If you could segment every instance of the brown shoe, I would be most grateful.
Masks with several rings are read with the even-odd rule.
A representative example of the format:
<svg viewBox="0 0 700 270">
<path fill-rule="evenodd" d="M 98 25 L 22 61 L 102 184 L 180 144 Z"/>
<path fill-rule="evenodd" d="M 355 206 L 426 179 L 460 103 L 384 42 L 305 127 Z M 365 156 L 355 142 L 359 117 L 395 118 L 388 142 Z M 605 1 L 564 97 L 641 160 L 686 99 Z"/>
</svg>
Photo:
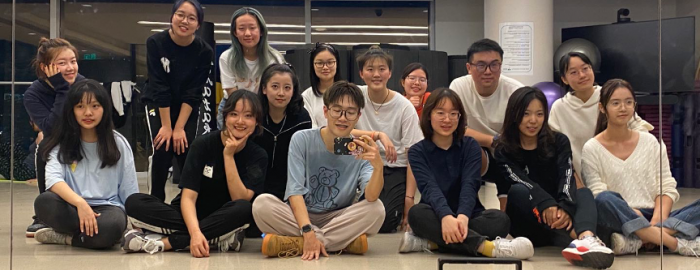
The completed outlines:
<svg viewBox="0 0 700 270">
<path fill-rule="evenodd" d="M 304 241 L 303 237 L 295 237 L 283 236 L 272 234 L 266 234 L 263 240 L 262 245 L 262 250 L 263 255 L 270 257 L 295 257 L 301 255 L 303 251 L 303 245 Z"/>
<path fill-rule="evenodd" d="M 362 254 L 366 253 L 368 249 L 368 245 L 367 238 L 366 234 L 362 234 L 347 246 L 344 250 L 344 251 L 348 253 L 361 255 Z"/>
</svg>

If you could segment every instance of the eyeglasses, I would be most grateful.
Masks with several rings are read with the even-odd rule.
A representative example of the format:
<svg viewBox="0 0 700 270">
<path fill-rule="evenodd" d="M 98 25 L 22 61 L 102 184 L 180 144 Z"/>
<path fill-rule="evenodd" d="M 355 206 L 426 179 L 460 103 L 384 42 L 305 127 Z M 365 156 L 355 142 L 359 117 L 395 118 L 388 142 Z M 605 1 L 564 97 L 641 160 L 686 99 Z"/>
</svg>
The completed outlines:
<svg viewBox="0 0 700 270">
<path fill-rule="evenodd" d="M 636 106 L 636 102 L 635 101 L 631 99 L 628 99 L 624 101 L 625 102 L 618 100 L 614 100 L 609 103 L 614 109 L 621 109 L 623 105 L 628 108 L 633 108 Z"/>
<path fill-rule="evenodd" d="M 567 74 L 570 76 L 577 76 L 581 74 L 587 74 L 591 71 L 591 67 L 588 65 L 578 70 L 574 69 L 570 70 Z"/>
<path fill-rule="evenodd" d="M 333 106 L 335 107 L 331 107 L 329 111 L 328 111 L 330 116 L 335 119 L 339 119 L 344 113 L 346 119 L 349 121 L 353 121 L 357 119 L 359 115 L 359 111 L 356 109 L 352 109 L 342 110 L 342 108 L 338 106 Z"/>
<path fill-rule="evenodd" d="M 316 62 L 314 62 L 314 66 L 317 68 L 323 68 L 324 66 L 328 66 L 330 68 L 334 67 L 336 65 L 336 61 L 334 60 L 330 60 L 332 61 L 324 62 L 320 61 Z"/>
<path fill-rule="evenodd" d="M 197 17 L 192 15 L 188 16 L 181 12 L 176 12 L 174 15 L 177 19 L 182 21 L 186 19 L 188 23 L 194 23 L 198 22 Z"/>
<path fill-rule="evenodd" d="M 481 73 L 485 72 L 487 67 L 491 70 L 491 72 L 499 72 L 502 64 L 501 63 L 497 61 L 494 61 L 489 64 L 483 62 L 475 63 L 468 63 L 471 65 L 475 66 L 477 71 Z"/>
<path fill-rule="evenodd" d="M 432 115 L 438 119 L 436 120 L 445 120 L 443 119 L 448 118 L 451 120 L 458 120 L 461 116 L 461 114 L 457 112 L 453 112 L 447 113 L 443 111 L 434 111 L 433 110 Z"/>
<path fill-rule="evenodd" d="M 408 81 L 412 82 L 419 81 L 421 83 L 427 83 L 427 78 L 422 77 L 410 76 L 409 76 L 405 79 Z"/>
</svg>

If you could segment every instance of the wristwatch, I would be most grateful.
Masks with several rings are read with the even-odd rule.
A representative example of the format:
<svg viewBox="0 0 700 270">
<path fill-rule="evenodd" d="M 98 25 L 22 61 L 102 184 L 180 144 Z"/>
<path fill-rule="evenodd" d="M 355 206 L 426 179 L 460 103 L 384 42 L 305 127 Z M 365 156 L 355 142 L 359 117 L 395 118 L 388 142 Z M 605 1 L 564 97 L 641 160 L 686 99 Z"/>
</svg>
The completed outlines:
<svg viewBox="0 0 700 270">
<path fill-rule="evenodd" d="M 491 143 L 491 147 L 493 150 L 498 142 L 498 138 L 499 140 L 500 136 L 498 133 L 497 135 L 493 136 L 492 145 Z"/>
<path fill-rule="evenodd" d="M 314 231 L 311 225 L 312 224 L 308 224 L 303 226 L 302 227 L 300 231 L 302 235 L 305 233 L 312 231 Z"/>
</svg>

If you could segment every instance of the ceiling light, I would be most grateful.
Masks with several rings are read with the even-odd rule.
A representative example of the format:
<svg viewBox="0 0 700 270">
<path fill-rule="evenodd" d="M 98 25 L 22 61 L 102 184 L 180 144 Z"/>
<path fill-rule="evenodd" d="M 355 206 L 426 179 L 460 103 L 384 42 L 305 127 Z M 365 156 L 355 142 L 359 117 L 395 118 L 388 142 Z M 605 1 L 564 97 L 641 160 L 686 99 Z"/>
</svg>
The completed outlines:
<svg viewBox="0 0 700 270">
<path fill-rule="evenodd" d="M 325 42 L 327 43 L 335 45 L 349 46 L 362 45 L 372 45 L 379 44 L 379 42 Z M 304 45 L 308 43 L 302 42 L 280 41 L 269 41 L 269 44 L 274 45 Z M 403 46 L 428 46 L 428 43 L 391 43 L 391 42 L 387 44 Z M 231 44 L 231 40 L 216 40 L 216 44 Z"/>
<path fill-rule="evenodd" d="M 33 36 L 37 34 L 34 32 L 30 32 L 26 34 L 29 34 L 27 35 Z"/>
<path fill-rule="evenodd" d="M 317 8 L 312 8 L 311 11 L 319 11 L 319 9 Z"/>
<path fill-rule="evenodd" d="M 88 4 L 82 4 L 83 7 L 87 7 L 88 8 L 93 6 L 89 4 Z"/>
<path fill-rule="evenodd" d="M 315 35 L 321 35 L 348 36 L 424 36 L 426 37 L 430 35 L 426 33 L 384 33 L 362 32 L 313 32 L 310 34 Z"/>
<path fill-rule="evenodd" d="M 315 29 L 381 29 L 392 29 L 415 30 L 427 30 L 430 28 L 426 26 L 409 26 L 387 25 L 312 25 L 311 27 Z M 305 28 L 305 25 L 285 24 L 267 24 L 267 28 L 296 28 L 301 29 Z M 165 22 L 143 21 L 138 21 L 137 24 L 143 25 L 162 26 L 167 26 L 171 24 Z M 215 26 L 220 27 L 230 27 L 230 23 L 214 23 Z"/>
</svg>

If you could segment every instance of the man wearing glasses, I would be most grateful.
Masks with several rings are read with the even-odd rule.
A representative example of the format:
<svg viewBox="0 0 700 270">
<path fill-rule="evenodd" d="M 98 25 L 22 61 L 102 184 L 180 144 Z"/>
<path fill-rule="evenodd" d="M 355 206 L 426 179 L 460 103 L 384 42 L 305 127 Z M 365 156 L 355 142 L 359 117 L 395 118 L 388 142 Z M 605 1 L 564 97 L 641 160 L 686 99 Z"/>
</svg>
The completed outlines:
<svg viewBox="0 0 700 270">
<path fill-rule="evenodd" d="M 509 98 L 513 92 L 524 85 L 514 79 L 501 75 L 501 68 L 504 52 L 498 43 L 489 39 L 482 39 L 472 44 L 469 49 L 467 55 L 468 62 L 466 67 L 469 74 L 453 80 L 449 88 L 456 92 L 464 105 L 467 116 L 467 128 L 465 134 L 474 138 L 484 150 L 482 154 L 482 178 L 491 182 L 500 183 L 503 178 L 495 167 L 496 163 L 491 155 L 494 143 L 498 139 L 498 135 L 501 131 Z M 499 200 L 501 204 L 501 210 L 504 210 L 508 189 L 498 184 Z"/>
<path fill-rule="evenodd" d="M 365 135 L 339 144 L 335 141 L 351 137 L 351 133 L 360 117 L 365 103 L 363 94 L 356 85 L 343 81 L 334 83 L 323 95 L 324 113 L 328 123 L 326 127 L 298 131 L 291 138 L 288 161 L 288 180 L 284 199 L 287 203 L 270 194 L 262 194 L 253 203 L 253 215 L 260 230 L 266 234 L 262 244 L 262 253 L 267 256 L 276 257 L 291 257 L 301 255 L 303 260 L 314 260 L 327 255 L 327 251 L 342 251 L 347 253 L 362 254 L 368 250 L 367 236 L 378 232 L 383 223 L 385 215 L 384 204 L 378 199 L 384 185 L 383 170 L 384 165 L 376 145 L 370 136 Z M 336 145 L 347 145 L 347 151 L 343 153 L 336 153 Z M 355 203 L 356 195 L 365 198 Z"/>
</svg>

